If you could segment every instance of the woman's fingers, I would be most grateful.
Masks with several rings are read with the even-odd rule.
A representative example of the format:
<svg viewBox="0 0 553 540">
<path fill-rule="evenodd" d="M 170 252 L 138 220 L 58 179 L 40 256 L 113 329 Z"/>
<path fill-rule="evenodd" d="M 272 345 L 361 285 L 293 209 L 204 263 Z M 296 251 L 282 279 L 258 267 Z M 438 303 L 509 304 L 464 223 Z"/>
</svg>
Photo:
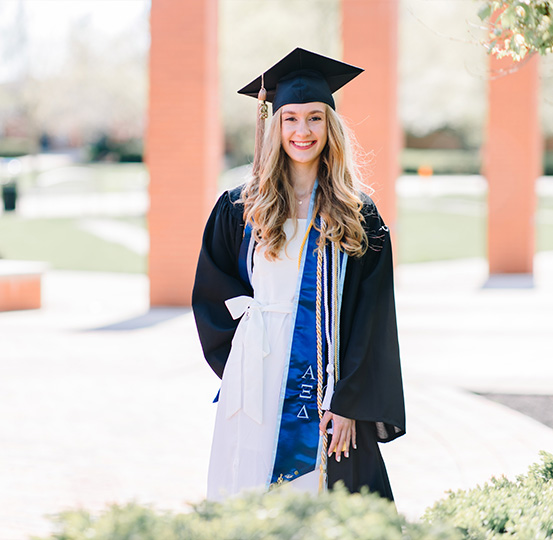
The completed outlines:
<svg viewBox="0 0 553 540">
<path fill-rule="evenodd" d="M 341 458 L 342 453 L 344 453 L 345 457 L 349 457 L 349 449 L 351 437 L 351 427 L 350 422 L 340 422 L 340 427 L 337 440 L 335 446 L 335 459 L 339 462 Z"/>
<path fill-rule="evenodd" d="M 326 432 L 328 424 L 332 419 L 333 415 L 330 411 L 326 411 L 323 416 L 323 417 L 320 422 L 320 433 L 323 434 Z"/>
<path fill-rule="evenodd" d="M 352 441 L 353 431 L 355 424 L 353 420 L 345 418 L 335 414 L 330 413 L 333 424 L 333 433 L 328 452 L 329 458 L 334 451 L 335 455 L 335 459 L 339 462 L 343 453 L 345 457 L 349 457 L 349 451 Z M 328 411 L 323 418 L 322 424 Z M 329 422 L 327 419 L 325 425 Z"/>
<path fill-rule="evenodd" d="M 342 452 L 347 459 L 351 445 L 355 450 L 357 448 L 356 439 L 356 431 L 355 420 L 349 419 L 330 412 L 326 410 L 320 423 L 320 431 L 323 435 L 326 431 L 329 423 L 331 420 L 333 431 L 331 440 L 329 445 L 328 454 L 329 458 L 334 452 L 336 461 L 341 461 Z"/>
</svg>

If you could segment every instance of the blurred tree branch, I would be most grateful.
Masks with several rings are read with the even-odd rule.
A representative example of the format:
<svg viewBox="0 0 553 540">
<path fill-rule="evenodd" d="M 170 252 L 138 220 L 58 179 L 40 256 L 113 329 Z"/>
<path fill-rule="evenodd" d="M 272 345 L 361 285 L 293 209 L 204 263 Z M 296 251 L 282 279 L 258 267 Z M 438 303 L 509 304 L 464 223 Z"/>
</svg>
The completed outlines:
<svg viewBox="0 0 553 540">
<path fill-rule="evenodd" d="M 486 25 L 488 29 L 488 37 L 485 45 L 489 53 L 495 55 L 500 58 L 509 56 L 517 62 L 522 60 L 528 55 L 536 53 L 543 55 L 553 52 L 553 3 L 549 0 L 484 0 L 479 11 L 479 17 Z"/>
</svg>

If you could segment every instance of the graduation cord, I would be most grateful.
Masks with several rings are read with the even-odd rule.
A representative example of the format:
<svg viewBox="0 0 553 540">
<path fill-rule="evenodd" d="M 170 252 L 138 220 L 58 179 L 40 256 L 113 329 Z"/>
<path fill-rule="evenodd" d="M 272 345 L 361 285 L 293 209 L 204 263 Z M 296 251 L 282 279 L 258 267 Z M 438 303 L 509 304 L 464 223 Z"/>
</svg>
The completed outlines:
<svg viewBox="0 0 553 540">
<path fill-rule="evenodd" d="M 332 294 L 331 299 L 332 305 L 329 313 L 328 306 L 326 306 L 327 314 L 330 313 L 330 318 L 331 331 L 327 331 L 327 339 L 329 350 L 329 364 L 333 363 L 334 369 L 334 381 L 337 381 L 337 362 L 338 358 L 337 343 L 337 287 L 338 283 L 337 268 L 337 248 L 335 243 L 332 243 L 331 254 L 331 262 L 332 266 L 331 277 L 331 286 Z M 328 287 L 327 283 L 325 283 L 326 290 Z M 328 295 L 327 289 L 326 294 Z"/>
<path fill-rule="evenodd" d="M 335 385 L 339 377 L 339 315 L 340 303 L 339 292 L 342 285 L 345 271 L 345 262 L 348 257 L 344 254 L 342 264 L 340 260 L 340 250 L 337 243 L 331 242 L 327 252 L 327 246 L 318 253 L 317 268 L 317 294 L 316 313 L 317 337 L 318 399 L 319 416 L 321 419 L 325 411 L 329 409 Z M 320 468 L 319 490 L 322 491 L 327 484 L 328 436 L 326 431 L 323 435 Z M 327 374 L 327 386 L 323 396 L 323 369 L 322 326 L 321 301 L 324 305 L 324 336 L 327 344 L 328 358 L 326 370 Z M 321 219 L 321 228 L 325 229 L 325 222 Z"/>
<path fill-rule="evenodd" d="M 328 274 L 327 251 L 325 250 L 323 257 L 323 276 L 325 320 L 325 330 L 328 354 L 327 378 L 327 387 L 323 401 L 323 407 L 326 411 L 330 406 L 330 398 L 332 397 L 333 387 L 338 378 L 338 345 L 339 341 L 338 330 L 338 295 L 339 277 L 337 271 L 337 260 L 339 256 L 339 251 L 336 244 L 332 242 L 331 247 L 331 258 L 330 289 L 328 283 Z M 332 294 L 331 301 L 332 303 L 329 310 L 329 289 Z M 328 378 L 333 373 L 332 379 Z M 332 384 L 332 388 L 328 387 Z"/>
<path fill-rule="evenodd" d="M 338 305 L 339 277 L 338 269 L 339 253 L 337 245 L 333 243 L 332 247 L 333 277 L 333 292 L 332 299 L 333 303 L 332 310 L 333 335 L 334 357 L 334 379 L 336 385 L 339 377 L 339 309 Z"/>
<path fill-rule="evenodd" d="M 325 321 L 325 330 L 326 338 L 328 346 L 329 354 L 334 350 L 332 346 L 332 338 L 330 333 L 331 325 L 331 320 L 332 314 L 329 318 L 329 309 L 328 286 L 328 267 L 327 262 L 326 249 L 323 258 L 323 289 L 324 299 Z M 331 279 L 332 281 L 332 274 Z"/>
<path fill-rule="evenodd" d="M 322 408 L 323 394 L 323 340 L 321 315 L 322 297 L 322 275 L 323 249 L 317 249 L 317 265 L 316 304 L 316 334 L 317 356 L 317 402 L 319 418 L 321 421 L 323 414 Z M 322 437 L 321 457 L 319 483 L 319 492 L 323 491 L 326 485 L 327 448 L 328 444 L 327 434 L 323 432 Z"/>
<path fill-rule="evenodd" d="M 312 218 L 307 228 L 303 239 L 300 248 L 298 260 L 298 270 L 302 269 L 301 268 L 301 264 L 303 251 L 308 239 L 310 231 L 312 227 L 314 218 Z"/>
</svg>

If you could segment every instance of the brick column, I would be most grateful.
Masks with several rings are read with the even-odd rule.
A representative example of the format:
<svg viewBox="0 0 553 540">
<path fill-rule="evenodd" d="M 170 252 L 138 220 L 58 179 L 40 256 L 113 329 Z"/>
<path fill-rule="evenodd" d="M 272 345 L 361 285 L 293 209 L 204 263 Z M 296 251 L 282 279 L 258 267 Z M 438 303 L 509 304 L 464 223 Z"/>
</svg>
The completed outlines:
<svg viewBox="0 0 553 540">
<path fill-rule="evenodd" d="M 542 141 L 540 133 L 539 108 L 539 60 L 537 56 L 509 74 L 499 76 L 512 66 L 510 60 L 491 58 L 491 79 L 489 83 L 489 104 L 487 142 L 485 149 L 484 172 L 489 185 L 488 204 L 488 250 L 490 274 L 517 273 L 532 273 L 535 244 L 535 183 L 542 170 Z"/>
<path fill-rule="evenodd" d="M 222 148 L 219 115 L 218 91 L 217 24 L 217 0 L 199 0 L 191 2 L 180 0 L 152 0 L 151 15 L 150 91 L 146 159 L 150 174 L 150 209 L 148 215 L 150 238 L 149 268 L 151 305 L 190 305 L 192 286 L 202 232 L 208 212 L 214 202 Z"/>
<path fill-rule="evenodd" d="M 395 183 L 400 172 L 399 161 L 401 138 L 397 109 L 398 0 L 342 0 L 342 20 L 343 61 L 363 67 L 366 71 L 345 87 L 340 102 L 339 109 L 355 132 L 356 138 L 365 152 L 374 152 L 374 161 L 367 166 L 373 175 L 365 175 L 365 181 L 376 190 L 374 197 L 380 211 L 391 230 L 395 232 L 396 216 L 396 206 Z"/>
</svg>

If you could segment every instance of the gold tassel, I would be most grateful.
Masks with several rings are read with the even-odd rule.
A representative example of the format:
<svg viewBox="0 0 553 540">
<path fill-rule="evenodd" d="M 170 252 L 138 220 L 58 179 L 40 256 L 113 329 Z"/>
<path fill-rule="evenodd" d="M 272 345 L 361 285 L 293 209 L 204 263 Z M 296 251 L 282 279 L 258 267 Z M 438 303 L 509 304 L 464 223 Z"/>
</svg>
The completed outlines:
<svg viewBox="0 0 553 540">
<path fill-rule="evenodd" d="M 254 177 L 258 177 L 260 170 L 260 163 L 265 127 L 265 121 L 268 116 L 268 107 L 266 103 L 267 92 L 264 86 L 264 77 L 262 73 L 261 86 L 258 96 L 258 107 L 256 123 L 255 145 L 253 167 L 253 173 Z"/>
</svg>

